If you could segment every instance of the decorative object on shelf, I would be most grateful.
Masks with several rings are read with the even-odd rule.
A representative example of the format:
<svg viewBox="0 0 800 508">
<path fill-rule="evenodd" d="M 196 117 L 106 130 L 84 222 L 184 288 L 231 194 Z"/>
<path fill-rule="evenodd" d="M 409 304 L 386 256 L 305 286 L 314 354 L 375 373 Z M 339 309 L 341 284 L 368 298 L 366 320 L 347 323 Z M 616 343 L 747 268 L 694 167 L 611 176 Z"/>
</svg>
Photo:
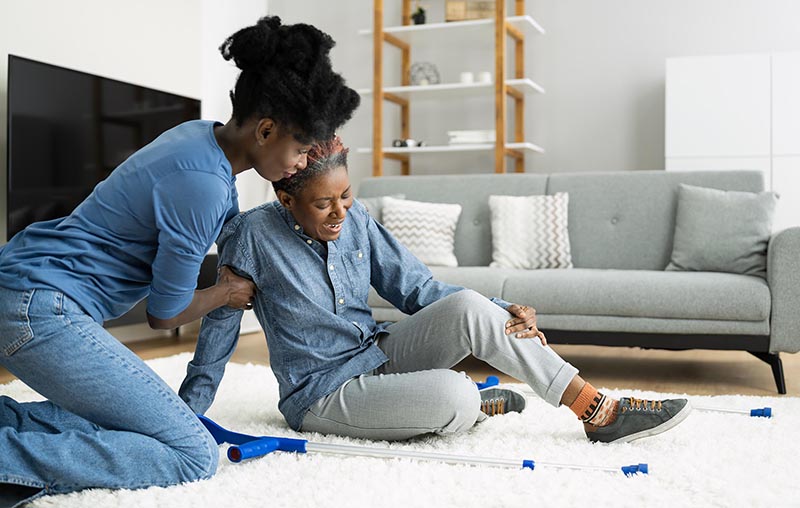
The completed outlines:
<svg viewBox="0 0 800 508">
<path fill-rule="evenodd" d="M 446 0 L 445 11 L 445 21 L 460 21 L 476 19 L 489 18 L 493 17 L 495 13 L 495 0 Z"/>
<path fill-rule="evenodd" d="M 453 131 L 448 131 L 447 133 L 449 137 L 449 144 L 470 144 L 495 143 L 495 130 L 455 130 Z"/>
<path fill-rule="evenodd" d="M 526 140 L 525 125 L 526 97 L 529 92 L 544 93 L 544 89 L 525 76 L 525 46 L 530 33 L 544 34 L 544 29 L 526 12 L 525 0 L 487 0 L 444 0 L 451 10 L 447 20 L 468 19 L 462 22 L 446 23 L 431 23 L 421 26 L 412 25 L 411 15 L 424 0 L 400 0 L 402 9 L 392 9 L 403 13 L 401 26 L 384 26 L 385 0 L 373 0 L 374 25 L 372 29 L 359 31 L 373 38 L 373 87 L 360 93 L 372 95 L 372 115 L 373 123 L 371 148 L 357 148 L 357 153 L 372 154 L 372 176 L 383 176 L 386 160 L 399 164 L 400 175 L 410 175 L 413 161 L 437 154 L 486 151 L 494 154 L 493 170 L 498 173 L 510 171 L 521 173 L 526 170 L 525 159 L 528 152 L 543 153 L 543 148 Z M 495 129 L 494 139 L 454 136 L 452 143 L 434 143 L 423 148 L 391 147 L 393 138 L 408 139 L 413 135 L 426 137 L 425 128 L 412 127 L 411 109 L 417 99 L 427 100 L 426 107 L 434 100 L 461 99 L 466 96 L 479 98 L 479 101 L 464 101 L 464 107 L 476 110 L 494 110 L 493 120 L 476 126 Z M 444 57 L 453 69 L 442 75 L 429 62 L 412 63 L 412 47 L 451 46 L 448 41 L 453 43 L 451 51 L 456 51 L 461 65 Z M 392 67 L 400 71 L 401 83 L 388 86 L 384 79 L 385 64 L 384 49 L 388 45 L 400 51 L 400 58 L 392 58 Z M 475 48 L 486 48 L 492 40 L 494 52 L 493 66 L 489 62 L 477 63 L 473 57 Z M 393 135 L 386 136 L 384 109 L 399 107 L 391 122 L 399 124 Z M 494 98 L 493 108 L 487 101 L 491 92 Z M 470 71 L 461 81 L 461 71 Z M 425 5 L 424 10 L 429 11 L 431 5 Z"/>
<path fill-rule="evenodd" d="M 440 82 L 440 76 L 438 70 L 435 65 L 429 62 L 416 62 L 410 66 L 410 81 L 412 85 L 421 86 L 439 84 Z"/>
<path fill-rule="evenodd" d="M 462 84 L 470 84 L 474 82 L 474 76 L 472 72 L 468 71 L 464 72 L 460 72 L 460 77 L 459 79 Z"/>
<path fill-rule="evenodd" d="M 416 9 L 411 17 L 415 25 L 425 24 L 426 20 L 426 11 L 418 1 L 416 4 Z"/>
<path fill-rule="evenodd" d="M 425 146 L 424 141 L 418 141 L 411 138 L 405 139 L 395 139 L 392 144 L 393 147 L 420 147 Z"/>
</svg>

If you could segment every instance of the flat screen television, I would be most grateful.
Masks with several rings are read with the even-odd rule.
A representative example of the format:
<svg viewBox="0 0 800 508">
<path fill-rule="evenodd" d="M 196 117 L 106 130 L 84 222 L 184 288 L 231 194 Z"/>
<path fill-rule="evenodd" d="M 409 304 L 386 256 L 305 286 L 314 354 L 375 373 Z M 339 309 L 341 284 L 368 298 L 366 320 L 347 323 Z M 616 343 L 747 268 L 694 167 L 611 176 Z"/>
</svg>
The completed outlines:
<svg viewBox="0 0 800 508">
<path fill-rule="evenodd" d="M 8 239 L 31 223 L 66 216 L 115 168 L 134 152 L 154 139 L 162 132 L 184 121 L 201 118 L 199 100 L 57 66 L 9 54 L 8 60 L 7 113 L 8 122 L 7 163 L 7 235 Z"/>
<path fill-rule="evenodd" d="M 68 215 L 112 171 L 131 154 L 151 141 L 164 131 L 184 121 L 201 118 L 199 100 L 57 66 L 9 54 L 7 88 L 7 240 L 31 223 Z M 105 325 L 116 326 L 146 322 L 145 303 L 140 303 L 129 313 Z M 207 260 L 203 270 L 214 272 L 214 262 Z M 201 285 L 213 285 L 213 277 Z"/>
</svg>

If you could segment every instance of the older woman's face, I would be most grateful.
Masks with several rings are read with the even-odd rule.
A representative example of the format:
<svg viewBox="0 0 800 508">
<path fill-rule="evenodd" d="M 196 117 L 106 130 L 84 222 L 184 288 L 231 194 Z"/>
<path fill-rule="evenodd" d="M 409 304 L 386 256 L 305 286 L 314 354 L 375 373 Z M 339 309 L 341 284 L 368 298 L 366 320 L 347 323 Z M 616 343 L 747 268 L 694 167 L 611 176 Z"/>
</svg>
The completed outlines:
<svg viewBox="0 0 800 508">
<path fill-rule="evenodd" d="M 292 198 L 289 209 L 297 222 L 303 229 L 306 235 L 319 241 L 332 241 L 337 239 L 343 227 L 348 209 L 352 206 L 353 198 L 347 170 L 344 165 L 324 173 L 310 181 L 298 194 Z"/>
</svg>

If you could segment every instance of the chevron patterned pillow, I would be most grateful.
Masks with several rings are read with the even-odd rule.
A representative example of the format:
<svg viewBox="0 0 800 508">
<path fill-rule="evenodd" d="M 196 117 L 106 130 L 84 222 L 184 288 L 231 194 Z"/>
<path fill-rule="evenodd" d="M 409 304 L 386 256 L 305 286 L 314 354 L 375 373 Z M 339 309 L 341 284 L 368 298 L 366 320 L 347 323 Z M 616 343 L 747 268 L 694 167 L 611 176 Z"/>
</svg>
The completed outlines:
<svg viewBox="0 0 800 508">
<path fill-rule="evenodd" d="M 362 203 L 367 210 L 368 213 L 376 220 L 381 223 L 383 222 L 382 215 L 383 206 L 384 199 L 388 196 L 377 196 L 379 197 L 358 198 L 358 201 Z M 405 194 L 392 194 L 387 197 L 390 197 L 400 199 L 405 199 Z"/>
<path fill-rule="evenodd" d="M 504 268 L 536 269 L 545 268 L 572 268 L 572 264 L 568 228 L 568 193 L 557 193 L 553 195 L 519 196 L 503 196 L 493 195 L 488 198 L 491 215 L 493 258 L 490 266 Z"/>
<path fill-rule="evenodd" d="M 440 204 L 397 199 L 390 197 L 385 197 L 383 201 L 383 224 L 395 237 L 399 241 L 424 263 L 431 266 L 459 266 L 454 251 L 454 244 L 456 225 L 461 212 L 461 206 L 457 204 Z"/>
</svg>

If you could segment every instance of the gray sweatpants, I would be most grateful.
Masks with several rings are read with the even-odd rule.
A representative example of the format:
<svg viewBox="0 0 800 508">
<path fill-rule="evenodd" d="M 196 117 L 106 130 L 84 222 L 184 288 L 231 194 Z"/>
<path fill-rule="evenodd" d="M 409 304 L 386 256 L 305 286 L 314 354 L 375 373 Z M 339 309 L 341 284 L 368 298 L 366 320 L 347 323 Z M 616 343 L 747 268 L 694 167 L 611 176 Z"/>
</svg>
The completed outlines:
<svg viewBox="0 0 800 508">
<path fill-rule="evenodd" d="M 503 372 L 527 383 L 537 395 L 553 406 L 558 406 L 564 391 L 578 371 L 537 338 L 523 339 L 505 335 L 505 323 L 512 317 L 509 313 L 474 291 L 465 290 L 449 296 L 390 326 L 389 333 L 378 338 L 378 345 L 390 360 L 374 371 L 349 380 L 332 393 L 316 402 L 305 415 L 302 430 L 378 440 L 401 440 L 427 433 L 448 434 L 464 431 L 486 416 L 480 412 L 480 396 L 476 386 L 465 374 L 448 370 L 470 354 Z"/>
</svg>

